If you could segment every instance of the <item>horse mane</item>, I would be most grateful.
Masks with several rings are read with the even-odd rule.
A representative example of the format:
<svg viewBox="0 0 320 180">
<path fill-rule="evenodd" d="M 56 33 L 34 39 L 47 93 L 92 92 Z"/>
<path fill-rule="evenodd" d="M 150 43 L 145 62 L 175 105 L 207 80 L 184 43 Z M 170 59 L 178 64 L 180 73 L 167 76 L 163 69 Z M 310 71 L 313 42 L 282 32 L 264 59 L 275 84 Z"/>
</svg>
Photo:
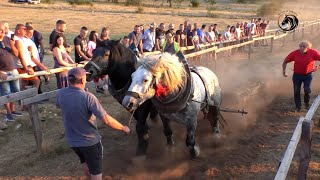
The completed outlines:
<svg viewBox="0 0 320 180">
<path fill-rule="evenodd" d="M 183 65 L 179 60 L 179 59 L 176 55 L 172 55 L 168 53 L 163 53 L 165 54 L 151 55 L 148 56 L 143 59 L 142 65 L 146 70 L 150 71 L 155 78 L 155 80 L 156 84 L 160 83 L 163 86 L 167 88 L 168 93 L 173 93 L 183 87 L 185 83 L 185 78 L 187 75 L 187 73 Z"/>
</svg>

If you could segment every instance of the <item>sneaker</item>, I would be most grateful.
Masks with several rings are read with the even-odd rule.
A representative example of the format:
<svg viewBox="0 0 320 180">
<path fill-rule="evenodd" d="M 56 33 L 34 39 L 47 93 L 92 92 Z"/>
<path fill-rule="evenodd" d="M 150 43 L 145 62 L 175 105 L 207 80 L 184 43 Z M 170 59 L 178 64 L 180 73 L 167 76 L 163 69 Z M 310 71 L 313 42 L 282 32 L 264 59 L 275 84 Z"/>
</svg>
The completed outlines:
<svg viewBox="0 0 320 180">
<path fill-rule="evenodd" d="M 0 130 L 6 129 L 8 127 L 4 121 L 0 121 Z"/>
<path fill-rule="evenodd" d="M 5 118 L 4 120 L 8 122 L 14 122 L 15 120 L 13 118 L 12 114 L 7 114 L 6 113 Z"/>
<path fill-rule="evenodd" d="M 15 111 L 11 113 L 12 115 L 20 117 L 23 116 L 22 113 L 20 113 Z"/>
</svg>

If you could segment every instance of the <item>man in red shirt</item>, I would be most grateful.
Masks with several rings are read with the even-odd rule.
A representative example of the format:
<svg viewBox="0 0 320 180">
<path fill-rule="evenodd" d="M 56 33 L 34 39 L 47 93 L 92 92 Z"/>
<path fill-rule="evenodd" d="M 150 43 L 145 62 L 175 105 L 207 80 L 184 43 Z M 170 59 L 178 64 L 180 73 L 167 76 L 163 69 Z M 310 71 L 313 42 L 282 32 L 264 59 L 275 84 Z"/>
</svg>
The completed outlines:
<svg viewBox="0 0 320 180">
<path fill-rule="evenodd" d="M 299 43 L 299 49 L 292 52 L 287 56 L 283 62 L 282 66 L 283 68 L 283 77 L 287 77 L 286 73 L 286 69 L 287 63 L 292 62 L 294 62 L 294 71 L 292 79 L 293 80 L 294 92 L 294 98 L 296 109 L 299 112 L 301 109 L 301 98 L 300 94 L 302 82 L 304 85 L 304 100 L 305 106 L 308 110 L 309 104 L 311 89 L 310 87 L 312 79 L 312 74 L 315 70 L 315 60 L 320 61 L 320 56 L 319 52 L 313 49 L 311 49 L 312 45 L 309 41 L 303 41 Z"/>
</svg>

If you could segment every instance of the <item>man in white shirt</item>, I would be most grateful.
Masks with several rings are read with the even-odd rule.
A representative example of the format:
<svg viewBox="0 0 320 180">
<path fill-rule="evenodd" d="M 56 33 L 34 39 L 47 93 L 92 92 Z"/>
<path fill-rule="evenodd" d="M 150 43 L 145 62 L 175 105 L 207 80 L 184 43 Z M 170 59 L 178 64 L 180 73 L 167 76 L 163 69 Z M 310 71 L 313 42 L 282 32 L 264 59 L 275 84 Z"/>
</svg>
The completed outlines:
<svg viewBox="0 0 320 180">
<path fill-rule="evenodd" d="M 154 22 L 150 24 L 150 29 L 149 29 L 144 33 L 142 38 L 143 46 L 143 52 L 152 52 L 154 50 L 155 44 L 155 38 L 156 34 L 155 33 L 156 23 Z"/>
</svg>

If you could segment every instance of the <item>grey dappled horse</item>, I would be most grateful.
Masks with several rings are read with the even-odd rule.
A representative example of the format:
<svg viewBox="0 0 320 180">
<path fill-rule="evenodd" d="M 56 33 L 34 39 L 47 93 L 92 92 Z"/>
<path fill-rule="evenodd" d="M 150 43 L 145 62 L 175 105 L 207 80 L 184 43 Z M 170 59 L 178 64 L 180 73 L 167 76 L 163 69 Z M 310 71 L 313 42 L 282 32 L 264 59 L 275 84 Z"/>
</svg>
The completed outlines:
<svg viewBox="0 0 320 180">
<path fill-rule="evenodd" d="M 141 59 L 142 64 L 132 75 L 132 82 L 121 104 L 130 111 L 135 110 L 141 104 L 147 100 L 152 99 L 153 103 L 159 112 L 161 118 L 164 123 L 164 132 L 167 137 L 167 144 L 173 144 L 172 135 L 172 130 L 169 124 L 169 120 L 174 120 L 185 126 L 187 131 L 186 144 L 190 151 L 191 157 L 197 157 L 200 153 L 199 147 L 195 146 L 195 133 L 197 125 L 197 115 L 202 110 L 211 124 L 214 135 L 219 135 L 219 108 L 221 104 L 221 89 L 219 85 L 218 79 L 214 73 L 209 69 L 204 67 L 196 67 L 195 70 L 190 72 L 188 67 L 186 69 L 186 62 L 181 62 L 177 56 L 164 53 L 166 54 L 155 55 L 151 55 Z"/>
</svg>

